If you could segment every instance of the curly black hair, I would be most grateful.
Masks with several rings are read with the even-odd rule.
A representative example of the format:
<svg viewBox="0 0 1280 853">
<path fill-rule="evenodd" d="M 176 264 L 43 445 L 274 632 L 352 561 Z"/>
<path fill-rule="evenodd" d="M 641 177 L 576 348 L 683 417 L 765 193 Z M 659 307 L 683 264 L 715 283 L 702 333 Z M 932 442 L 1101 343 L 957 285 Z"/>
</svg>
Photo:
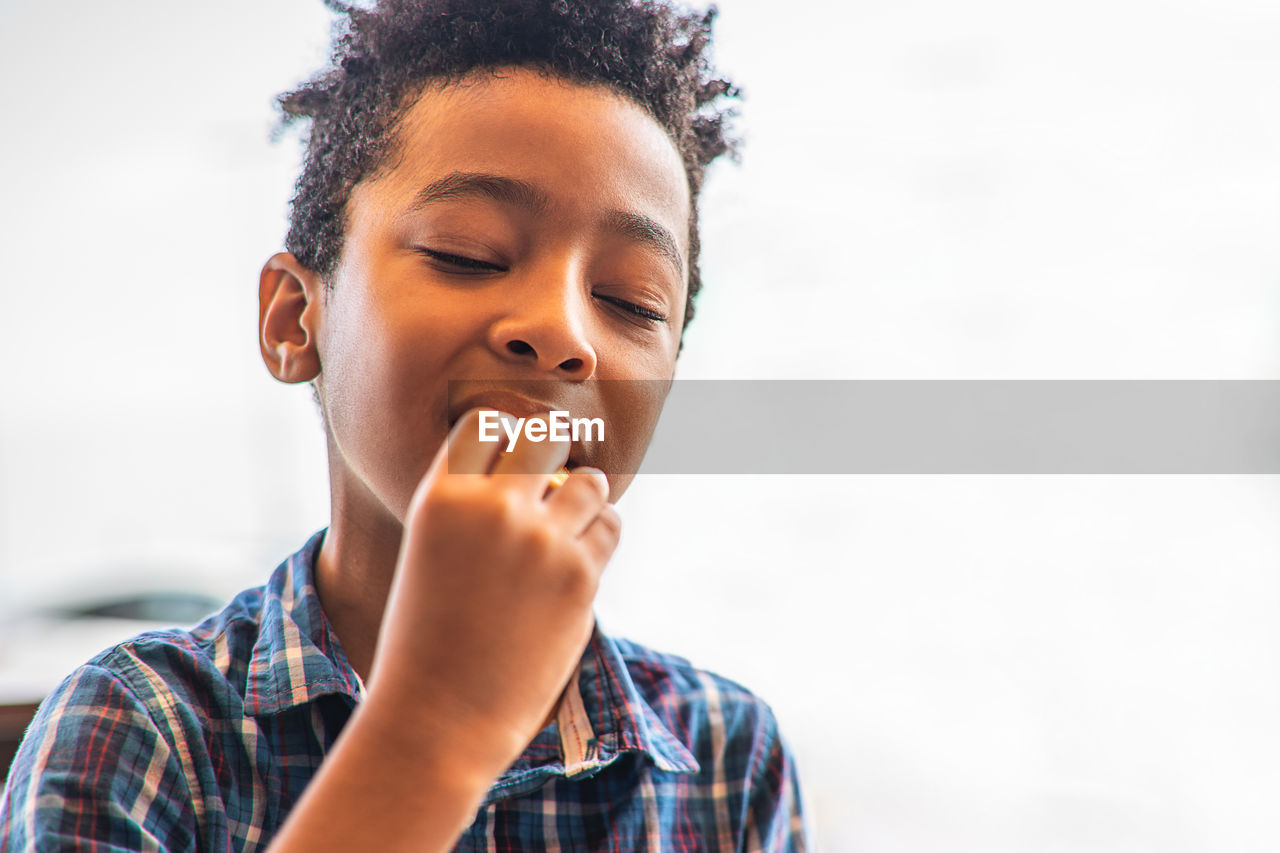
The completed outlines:
<svg viewBox="0 0 1280 853">
<path fill-rule="evenodd" d="M 699 14 L 651 0 L 382 0 L 371 7 L 324 0 L 337 13 L 330 65 L 303 85 L 278 97 L 282 128 L 304 121 L 305 157 L 293 199 L 286 248 L 328 284 L 340 258 L 344 231 L 344 207 L 355 185 L 378 171 L 394 147 L 397 123 L 429 81 L 455 82 L 476 70 L 510 66 L 528 66 L 578 83 L 607 86 L 641 106 L 665 129 L 681 154 L 692 198 L 688 294 L 683 321 L 686 327 L 694 315 L 694 300 L 701 287 L 698 259 L 697 200 L 707 165 L 723 154 L 737 154 L 728 126 L 734 111 L 724 100 L 739 97 L 739 90 L 713 70 L 708 56 L 715 6 Z"/>
</svg>

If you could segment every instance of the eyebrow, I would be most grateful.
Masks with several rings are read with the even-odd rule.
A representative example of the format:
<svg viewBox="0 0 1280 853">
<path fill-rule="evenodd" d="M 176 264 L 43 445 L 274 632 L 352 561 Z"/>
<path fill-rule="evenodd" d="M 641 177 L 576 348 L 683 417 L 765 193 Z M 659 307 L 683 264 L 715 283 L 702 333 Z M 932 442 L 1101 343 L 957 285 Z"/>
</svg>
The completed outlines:
<svg viewBox="0 0 1280 853">
<path fill-rule="evenodd" d="M 548 195 L 535 185 L 518 179 L 488 173 L 454 172 L 427 185 L 416 193 L 410 211 L 416 211 L 435 203 L 468 198 L 479 197 L 522 208 L 534 213 L 544 213 L 551 203 Z M 637 243 L 649 246 L 671 263 L 680 277 L 684 278 L 684 259 L 674 235 L 666 228 L 650 217 L 629 211 L 613 210 L 607 213 L 604 220 L 606 229 Z"/>
<path fill-rule="evenodd" d="M 524 208 L 536 213 L 544 212 L 549 205 L 548 196 L 534 185 L 517 179 L 485 173 L 453 172 L 419 190 L 410 209 L 417 210 L 434 203 L 472 197 L 480 197 Z"/>
<path fill-rule="evenodd" d="M 649 217 L 634 213 L 614 210 L 606 215 L 605 223 L 607 228 L 635 242 L 647 245 L 656 250 L 670 262 L 679 276 L 684 277 L 684 260 L 674 236 L 670 231 Z"/>
</svg>

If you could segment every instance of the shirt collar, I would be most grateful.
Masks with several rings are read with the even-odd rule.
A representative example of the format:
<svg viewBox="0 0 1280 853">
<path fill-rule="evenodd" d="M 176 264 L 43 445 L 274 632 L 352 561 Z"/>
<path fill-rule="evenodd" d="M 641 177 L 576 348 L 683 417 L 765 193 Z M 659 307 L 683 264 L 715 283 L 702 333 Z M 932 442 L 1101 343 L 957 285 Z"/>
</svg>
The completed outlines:
<svg viewBox="0 0 1280 853">
<path fill-rule="evenodd" d="M 610 754 L 631 751 L 643 753 L 661 770 L 681 773 L 696 772 L 700 768 L 695 758 L 674 734 L 640 693 L 617 643 L 597 628 L 584 654 L 579 670 L 578 689 L 582 704 L 596 737 L 601 755 L 607 760 Z"/>
<path fill-rule="evenodd" d="M 277 714 L 312 701 L 322 695 L 338 693 L 357 701 L 362 693 L 358 677 L 348 661 L 323 612 L 314 582 L 314 567 L 326 530 L 321 530 L 275 570 L 264 589 L 260 629 L 248 666 L 245 702 L 246 712 L 253 716 Z"/>
<path fill-rule="evenodd" d="M 526 785 L 530 775 L 562 774 L 572 778 L 589 776 L 627 752 L 644 754 L 660 770 L 679 773 L 697 772 L 700 765 L 639 692 L 617 643 L 596 628 L 580 662 L 576 684 L 578 703 L 568 694 L 557 721 L 542 732 L 495 785 L 494 793 Z M 245 707 L 252 716 L 278 714 L 327 694 L 341 694 L 358 703 L 364 690 L 323 613 L 314 581 L 314 567 L 326 530 L 321 530 L 275 570 L 264 590 L 261 627 L 248 666 Z M 572 723 L 575 736 L 564 729 Z"/>
<path fill-rule="evenodd" d="M 563 696 L 556 720 L 537 735 L 520 757 L 495 781 L 484 801 L 484 805 L 537 789 L 555 777 L 577 780 L 589 778 L 627 754 L 648 760 L 659 770 L 675 773 L 697 773 L 700 765 L 690 751 L 679 741 L 638 690 L 617 643 L 596 628 L 580 662 L 576 679 Z"/>
</svg>

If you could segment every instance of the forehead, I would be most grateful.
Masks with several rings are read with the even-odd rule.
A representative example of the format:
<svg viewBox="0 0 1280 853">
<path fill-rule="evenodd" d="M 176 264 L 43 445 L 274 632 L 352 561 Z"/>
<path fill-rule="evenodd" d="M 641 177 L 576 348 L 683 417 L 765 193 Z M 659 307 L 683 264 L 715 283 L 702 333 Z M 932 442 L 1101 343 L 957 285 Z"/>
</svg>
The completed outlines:
<svg viewBox="0 0 1280 853">
<path fill-rule="evenodd" d="M 583 224 L 604 209 L 631 211 L 663 223 L 677 238 L 686 257 L 691 206 L 687 179 L 680 155 L 662 126 L 638 104 L 601 86 L 584 85 L 524 68 L 486 70 L 447 84 L 429 84 L 406 111 L 396 131 L 395 147 L 382 171 L 353 190 L 352 201 L 364 196 L 384 213 L 410 208 L 419 189 L 449 173 L 464 172 L 506 176 L 535 186 L 548 198 L 552 214 L 561 220 Z"/>
</svg>

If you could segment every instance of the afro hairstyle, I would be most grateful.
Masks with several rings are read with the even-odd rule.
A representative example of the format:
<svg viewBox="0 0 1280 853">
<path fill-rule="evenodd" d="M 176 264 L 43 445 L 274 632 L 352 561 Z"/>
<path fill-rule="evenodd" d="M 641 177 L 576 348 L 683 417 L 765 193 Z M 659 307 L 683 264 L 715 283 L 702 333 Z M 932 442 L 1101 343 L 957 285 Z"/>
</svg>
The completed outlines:
<svg viewBox="0 0 1280 853">
<path fill-rule="evenodd" d="M 328 286 L 340 258 L 344 234 L 344 209 L 353 187 L 382 168 L 394 150 L 396 125 L 429 82 L 454 82 L 478 71 L 514 66 L 529 67 L 581 84 L 606 86 L 644 108 L 665 130 L 682 158 L 691 194 L 689 279 L 683 326 L 690 322 L 701 283 L 698 262 L 698 196 L 707 166 L 722 154 L 736 155 L 737 140 L 728 133 L 734 111 L 727 101 L 740 95 L 738 89 L 712 69 L 709 52 L 715 8 L 696 14 L 656 0 L 382 0 L 371 5 L 325 0 L 336 13 L 331 58 L 325 70 L 278 98 L 282 129 L 301 124 L 306 152 L 293 197 L 286 247 L 304 266 L 320 274 Z"/>
</svg>

